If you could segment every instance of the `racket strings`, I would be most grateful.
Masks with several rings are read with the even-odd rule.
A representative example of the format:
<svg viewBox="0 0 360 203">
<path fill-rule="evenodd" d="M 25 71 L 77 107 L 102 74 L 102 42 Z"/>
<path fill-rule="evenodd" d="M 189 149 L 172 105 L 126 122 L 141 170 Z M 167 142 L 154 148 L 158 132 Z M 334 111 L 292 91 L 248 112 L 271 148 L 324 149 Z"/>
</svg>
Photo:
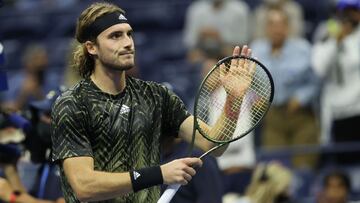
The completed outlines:
<svg viewBox="0 0 360 203">
<path fill-rule="evenodd" d="M 209 138 L 218 142 L 224 142 L 239 138 L 248 133 L 248 131 L 260 121 L 266 112 L 271 102 L 270 99 L 272 93 L 271 82 L 268 75 L 262 67 L 256 62 L 248 59 L 240 58 L 242 59 L 232 59 L 226 60 L 216 66 L 203 82 L 202 87 L 199 92 L 195 109 L 198 119 L 208 124 L 213 129 L 200 129 Z M 222 114 L 227 99 L 237 101 L 232 103 L 231 111 L 239 112 L 237 119 L 228 119 L 219 126 L 214 126 L 218 119 L 224 119 Z M 243 88 L 244 85 L 246 89 L 238 95 L 233 95 L 229 93 L 236 88 Z M 224 82 L 221 80 L 222 76 L 230 73 L 230 81 L 226 81 L 227 89 L 224 88 Z M 234 60 L 238 67 L 234 70 Z"/>
<path fill-rule="evenodd" d="M 233 133 L 231 129 L 231 128 L 218 129 L 223 127 L 225 126 L 217 126 L 214 128 L 219 128 L 214 130 L 216 131 L 214 132 L 220 132 L 218 131 L 222 132 L 216 135 L 218 136 L 214 136 L 213 139 L 217 140 L 228 141 L 226 140 L 231 140 L 233 139 L 232 134 Z M 215 129 L 207 129 L 205 130 L 204 130 L 206 134 L 210 134 L 210 131 L 212 131 Z M 226 125 L 229 127 L 232 125 L 228 124 Z"/>
</svg>

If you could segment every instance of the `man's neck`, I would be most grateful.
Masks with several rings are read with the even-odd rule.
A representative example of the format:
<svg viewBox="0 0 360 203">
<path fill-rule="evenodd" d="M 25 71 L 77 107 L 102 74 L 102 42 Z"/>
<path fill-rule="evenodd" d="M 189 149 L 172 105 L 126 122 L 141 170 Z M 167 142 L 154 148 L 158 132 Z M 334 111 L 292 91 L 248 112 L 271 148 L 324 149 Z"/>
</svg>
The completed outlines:
<svg viewBox="0 0 360 203">
<path fill-rule="evenodd" d="M 284 44 L 284 42 L 281 43 L 273 44 L 272 45 L 271 53 L 273 56 L 277 56 L 280 55 L 282 49 Z"/>
<path fill-rule="evenodd" d="M 114 95 L 116 95 L 122 92 L 125 88 L 126 84 L 125 75 L 125 71 L 117 71 L 102 67 L 97 66 L 99 67 L 96 67 L 94 72 L 90 77 L 97 87 L 101 89 L 104 92 Z"/>
</svg>

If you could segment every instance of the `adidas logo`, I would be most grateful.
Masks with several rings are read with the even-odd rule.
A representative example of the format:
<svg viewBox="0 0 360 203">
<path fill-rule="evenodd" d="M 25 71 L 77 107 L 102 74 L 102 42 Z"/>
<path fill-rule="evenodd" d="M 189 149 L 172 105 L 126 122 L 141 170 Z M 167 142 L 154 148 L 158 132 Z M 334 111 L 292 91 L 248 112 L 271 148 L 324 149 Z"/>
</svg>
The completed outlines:
<svg viewBox="0 0 360 203">
<path fill-rule="evenodd" d="M 138 179 L 141 175 L 141 174 L 136 171 L 133 171 L 134 180 Z"/>
<path fill-rule="evenodd" d="M 127 105 L 123 104 L 120 110 L 120 114 L 124 114 L 129 112 L 130 110 L 130 109 Z"/>
<path fill-rule="evenodd" d="M 127 20 L 127 18 L 122 14 L 120 14 L 118 19 L 121 20 Z"/>
</svg>

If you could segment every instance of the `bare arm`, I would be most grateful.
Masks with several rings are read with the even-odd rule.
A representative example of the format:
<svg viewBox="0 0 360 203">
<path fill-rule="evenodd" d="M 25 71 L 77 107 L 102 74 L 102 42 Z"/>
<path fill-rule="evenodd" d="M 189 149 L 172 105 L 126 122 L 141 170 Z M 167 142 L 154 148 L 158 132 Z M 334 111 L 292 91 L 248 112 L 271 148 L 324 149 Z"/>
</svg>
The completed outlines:
<svg viewBox="0 0 360 203">
<path fill-rule="evenodd" d="M 18 172 L 16 166 L 17 168 L 16 163 L 14 164 L 5 164 L 3 167 L 4 172 L 5 176 L 9 182 L 9 183 L 13 189 L 18 191 L 25 192 L 26 192 L 25 186 L 22 183 Z"/>
<path fill-rule="evenodd" d="M 189 116 L 188 118 L 184 120 L 180 127 L 179 136 L 180 137 L 186 141 L 190 143 L 192 139 L 193 128 L 194 116 Z M 195 145 L 199 148 L 204 151 L 206 151 L 210 149 L 214 146 L 215 146 L 214 143 L 210 142 L 203 137 L 198 131 L 195 137 Z M 208 128 L 207 124 L 203 123 L 203 125 L 206 127 L 204 128 Z"/>
<path fill-rule="evenodd" d="M 179 136 L 183 139 L 190 143 L 192 140 L 194 116 L 190 116 L 181 124 L 180 129 Z M 209 132 L 209 136 L 214 137 L 218 137 L 220 136 L 215 133 L 214 133 L 218 127 L 224 125 L 223 123 L 229 122 L 228 118 L 226 117 L 224 113 L 222 113 L 222 114 L 218 120 L 218 122 L 212 127 L 208 126 L 205 122 L 200 122 L 199 124 L 203 130 Z M 205 138 L 198 132 L 196 132 L 195 140 L 194 144 L 199 148 L 204 151 L 208 151 L 208 150 L 217 145 L 214 143 L 209 141 Z M 224 153 L 227 148 L 228 145 L 224 145 L 226 146 L 220 148 L 220 149 L 216 150 L 212 153 L 211 154 L 215 156 L 220 156 Z"/>
<path fill-rule="evenodd" d="M 114 198 L 132 192 L 132 186 L 130 177 L 129 172 L 119 173 L 112 173 L 96 171 L 94 169 L 94 162 L 93 158 L 89 157 L 76 157 L 72 158 L 68 158 L 63 161 L 63 166 L 66 177 L 77 197 L 81 201 L 97 201 Z"/>
<path fill-rule="evenodd" d="M 335 65 L 332 65 L 336 63 L 337 44 L 335 39 L 330 39 L 321 43 L 319 42 L 315 44 L 314 45 L 312 51 L 312 58 L 311 56 L 312 67 L 316 75 L 321 78 L 325 78 L 330 72 L 331 68 Z"/>
<path fill-rule="evenodd" d="M 90 157 L 74 157 L 72 158 L 68 158 L 63 161 L 63 166 L 66 177 L 77 197 L 81 201 L 99 201 L 113 198 L 133 192 L 131 179 L 129 172 L 117 173 L 113 173 L 97 171 L 94 170 L 94 160 Z M 201 160 L 197 158 L 187 158 L 183 159 L 178 159 L 160 166 L 163 178 L 163 182 L 166 184 L 187 184 L 195 173 L 194 167 L 201 166 L 202 164 Z"/>
</svg>

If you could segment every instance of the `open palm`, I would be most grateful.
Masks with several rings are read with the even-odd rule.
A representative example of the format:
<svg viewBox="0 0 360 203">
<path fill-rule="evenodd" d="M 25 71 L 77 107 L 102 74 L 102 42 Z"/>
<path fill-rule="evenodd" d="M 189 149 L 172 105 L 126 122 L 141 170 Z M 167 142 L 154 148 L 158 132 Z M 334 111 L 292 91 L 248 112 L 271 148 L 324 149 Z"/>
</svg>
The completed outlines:
<svg viewBox="0 0 360 203">
<path fill-rule="evenodd" d="M 253 78 L 256 66 L 255 62 L 246 59 L 240 58 L 232 59 L 230 64 L 222 64 L 220 68 L 221 68 L 220 75 L 220 83 L 225 89 L 228 95 L 237 98 L 242 98 L 245 94 L 248 89 L 249 88 Z M 248 57 L 252 56 L 251 55 L 251 49 L 246 46 L 242 46 L 241 55 Z M 233 56 L 238 56 L 240 52 L 239 46 L 235 47 L 233 52 Z"/>
</svg>

